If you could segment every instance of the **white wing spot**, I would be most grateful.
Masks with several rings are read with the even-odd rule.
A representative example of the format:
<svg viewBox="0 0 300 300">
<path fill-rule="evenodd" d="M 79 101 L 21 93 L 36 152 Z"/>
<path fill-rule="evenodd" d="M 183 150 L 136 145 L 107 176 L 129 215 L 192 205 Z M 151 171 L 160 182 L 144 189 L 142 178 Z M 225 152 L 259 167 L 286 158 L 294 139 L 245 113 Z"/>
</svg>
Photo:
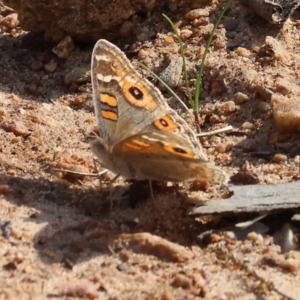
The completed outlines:
<svg viewBox="0 0 300 300">
<path fill-rule="evenodd" d="M 142 135 L 142 138 L 151 142 L 160 142 L 160 140 L 159 139 L 151 138 L 147 135 Z"/>
<path fill-rule="evenodd" d="M 111 81 L 112 80 L 116 80 L 118 83 L 121 79 L 121 78 L 117 76 L 109 75 L 103 76 L 102 74 L 98 73 L 97 75 L 97 79 L 100 81 L 106 82 L 107 83 Z"/>
<path fill-rule="evenodd" d="M 108 57 L 105 55 L 95 55 L 96 62 L 97 60 L 98 62 L 102 60 L 103 61 L 109 62 L 110 61 Z"/>
<path fill-rule="evenodd" d="M 166 135 L 162 133 L 157 132 L 153 132 L 152 134 L 159 137 L 159 138 L 164 139 L 166 138 Z"/>
</svg>

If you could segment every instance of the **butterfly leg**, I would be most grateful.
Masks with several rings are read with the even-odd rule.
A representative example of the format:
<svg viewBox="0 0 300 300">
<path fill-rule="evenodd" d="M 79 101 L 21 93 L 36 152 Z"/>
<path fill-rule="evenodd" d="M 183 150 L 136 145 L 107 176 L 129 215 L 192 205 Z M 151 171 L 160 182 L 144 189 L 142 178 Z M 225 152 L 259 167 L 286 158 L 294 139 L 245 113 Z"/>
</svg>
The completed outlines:
<svg viewBox="0 0 300 300">
<path fill-rule="evenodd" d="M 110 182 L 109 186 L 110 194 L 110 214 L 111 214 L 113 206 L 113 200 L 112 189 L 112 185 L 117 179 L 120 175 L 116 175 Z M 99 187 L 101 191 L 101 184 L 102 186 L 101 179 L 101 175 L 107 172 L 108 170 L 109 169 L 105 169 L 101 172 L 98 172 L 97 168 L 97 164 L 102 164 L 96 159 L 93 160 L 94 164 L 94 168 L 96 172 L 97 172 L 99 176 L 98 175 L 99 181 Z"/>
<path fill-rule="evenodd" d="M 154 194 L 153 189 L 152 182 L 149 178 L 149 185 L 151 197 L 154 202 L 155 202 Z"/>
<path fill-rule="evenodd" d="M 98 175 L 99 185 L 99 190 L 101 190 L 102 184 L 101 179 L 101 175 L 105 174 L 108 170 L 106 169 L 102 170 L 104 171 L 98 172 L 97 164 L 101 165 L 99 161 L 97 159 L 93 159 L 94 169 L 95 173 Z"/>
<path fill-rule="evenodd" d="M 152 180 L 149 179 L 149 186 L 151 197 L 153 201 L 154 205 L 156 209 L 159 209 L 158 204 L 157 206 L 156 202 L 153 189 Z"/>
<path fill-rule="evenodd" d="M 111 214 L 113 206 L 112 188 L 112 184 L 121 176 L 119 174 L 115 176 L 110 182 L 110 214 Z"/>
</svg>

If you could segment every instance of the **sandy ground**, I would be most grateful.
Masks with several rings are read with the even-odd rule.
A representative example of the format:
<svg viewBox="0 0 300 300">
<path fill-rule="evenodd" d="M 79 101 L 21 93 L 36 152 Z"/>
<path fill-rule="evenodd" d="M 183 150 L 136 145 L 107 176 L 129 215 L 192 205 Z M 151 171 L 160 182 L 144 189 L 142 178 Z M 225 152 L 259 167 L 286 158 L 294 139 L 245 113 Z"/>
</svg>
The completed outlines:
<svg viewBox="0 0 300 300">
<path fill-rule="evenodd" d="M 64 77 L 76 67 L 89 65 L 92 46 L 79 44 L 67 60 L 58 59 L 51 51 L 53 45 L 46 43 L 41 34 L 23 33 L 14 37 L 7 34 L 1 35 L 0 42 L 0 226 L 2 231 L 0 253 L 0 299 L 46 299 L 55 297 L 61 299 L 251 299 L 300 299 L 299 275 L 300 257 L 298 252 L 282 254 L 279 246 L 273 243 L 272 230 L 268 234 L 250 233 L 245 240 L 236 240 L 231 233 L 218 232 L 199 239 L 200 233 L 210 229 L 221 228 L 246 220 L 244 216 L 237 216 L 205 224 L 203 219 L 185 214 L 191 205 L 187 197 L 199 202 L 224 196 L 226 192 L 218 187 L 198 185 L 155 186 L 155 204 L 149 197 L 147 185 L 126 183 L 121 177 L 113 184 L 114 204 L 111 214 L 108 189 L 113 174 L 108 173 L 101 181 L 94 177 L 67 175 L 61 172 L 54 172 L 53 167 L 85 172 L 94 172 L 93 156 L 84 138 L 95 126 L 90 83 L 65 85 Z M 289 20 L 281 27 L 271 25 L 237 5 L 226 16 L 222 25 L 217 31 L 206 65 L 200 115 L 201 129 L 206 132 L 231 124 L 234 131 L 201 139 L 205 150 L 211 159 L 231 176 L 247 170 L 247 177 L 237 176 L 237 183 L 273 184 L 294 181 L 299 178 L 298 134 L 282 133 L 275 129 L 269 90 L 276 94 L 297 94 L 299 57 L 296 20 Z M 164 63 L 164 53 L 178 52 L 178 47 L 167 24 L 160 19 L 158 28 L 165 26 L 163 31 L 158 33 L 152 43 L 137 43 L 130 48 L 123 47 L 136 64 L 137 58 L 159 72 Z M 213 18 L 202 19 L 202 26 L 192 26 L 182 14 L 173 18 L 183 20 L 181 27 L 186 35 L 193 34 L 186 39 L 189 72 L 193 83 L 203 48 L 216 16 L 212 13 Z M 281 227 L 287 219 L 278 214 L 269 221 Z M 52 72 L 46 72 L 43 67 L 53 61 L 58 67 Z M 181 76 L 176 90 L 182 97 L 185 90 Z M 178 103 L 170 102 L 181 114 L 186 114 Z M 271 45 L 277 57 L 264 49 Z M 286 79 L 289 84 L 282 82 L 278 78 Z M 119 41 L 119 45 L 124 46 L 127 42 Z"/>
</svg>

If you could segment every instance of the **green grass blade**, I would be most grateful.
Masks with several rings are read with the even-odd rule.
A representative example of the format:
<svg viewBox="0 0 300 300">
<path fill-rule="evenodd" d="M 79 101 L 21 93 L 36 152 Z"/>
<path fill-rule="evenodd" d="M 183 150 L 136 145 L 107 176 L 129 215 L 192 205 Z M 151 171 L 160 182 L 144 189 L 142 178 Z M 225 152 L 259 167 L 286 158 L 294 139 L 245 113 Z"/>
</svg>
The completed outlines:
<svg viewBox="0 0 300 300">
<path fill-rule="evenodd" d="M 209 38 L 208 42 L 207 42 L 203 56 L 198 74 L 196 81 L 195 96 L 193 103 L 193 109 L 196 111 L 200 110 L 199 109 L 199 101 L 201 92 L 202 84 L 202 79 L 204 71 L 204 66 L 207 54 L 216 30 L 220 23 L 227 9 L 228 9 L 232 2 L 232 0 L 228 0 L 225 6 L 222 11 L 218 17 L 217 21 L 214 26 Z"/>
<path fill-rule="evenodd" d="M 183 44 L 177 29 L 175 25 L 172 21 L 167 15 L 163 14 L 163 17 L 168 21 L 172 28 L 174 32 L 179 43 L 180 49 L 180 53 L 183 61 L 183 65 L 184 79 L 186 85 L 186 89 L 189 101 L 191 106 L 193 107 L 193 100 L 191 94 L 189 85 L 188 72 L 187 72 L 185 56 Z"/>
</svg>

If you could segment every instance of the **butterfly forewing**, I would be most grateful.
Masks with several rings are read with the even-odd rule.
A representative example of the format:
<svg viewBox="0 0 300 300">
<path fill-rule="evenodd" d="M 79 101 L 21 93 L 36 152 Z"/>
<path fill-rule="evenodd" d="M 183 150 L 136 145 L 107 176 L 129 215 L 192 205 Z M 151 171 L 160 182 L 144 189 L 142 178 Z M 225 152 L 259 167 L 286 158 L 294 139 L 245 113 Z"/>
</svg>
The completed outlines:
<svg viewBox="0 0 300 300">
<path fill-rule="evenodd" d="M 94 104 L 97 117 L 100 134 L 117 140 L 136 132 L 142 130 L 145 124 L 151 124 L 155 119 L 159 118 L 168 107 L 159 90 L 146 80 L 136 71 L 123 53 L 115 46 L 104 40 L 99 40 L 94 49 L 92 60 L 92 75 Z"/>
<path fill-rule="evenodd" d="M 211 181 L 219 181 L 226 174 L 207 160 L 206 156 L 192 128 L 172 109 L 168 105 L 160 91 L 151 83 L 140 75 L 131 64 L 122 51 L 112 44 L 105 40 L 99 40 L 95 45 L 92 56 L 92 80 L 94 105 L 100 136 L 99 143 L 94 141 L 92 145 L 93 151 L 105 166 L 114 172 L 128 178 L 161 180 L 166 181 L 177 181 L 197 179 L 202 178 Z"/>
</svg>

